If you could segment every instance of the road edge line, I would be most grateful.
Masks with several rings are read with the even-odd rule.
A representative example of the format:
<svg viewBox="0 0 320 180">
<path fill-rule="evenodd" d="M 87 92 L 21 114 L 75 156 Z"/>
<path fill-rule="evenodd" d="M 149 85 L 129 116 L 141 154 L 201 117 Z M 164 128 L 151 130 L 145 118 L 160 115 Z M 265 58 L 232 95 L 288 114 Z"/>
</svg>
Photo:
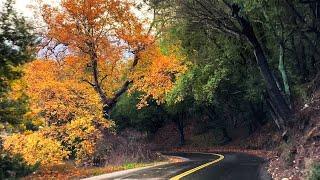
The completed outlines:
<svg viewBox="0 0 320 180">
<path fill-rule="evenodd" d="M 187 171 L 175 176 L 169 179 L 172 180 L 178 180 L 197 171 L 202 169 L 208 166 L 216 163 L 224 159 L 224 156 L 220 154 L 211 153 L 207 153 L 210 154 L 215 155 L 219 157 L 219 158 L 213 161 L 211 161 L 207 163 L 201 165 Z"/>
</svg>

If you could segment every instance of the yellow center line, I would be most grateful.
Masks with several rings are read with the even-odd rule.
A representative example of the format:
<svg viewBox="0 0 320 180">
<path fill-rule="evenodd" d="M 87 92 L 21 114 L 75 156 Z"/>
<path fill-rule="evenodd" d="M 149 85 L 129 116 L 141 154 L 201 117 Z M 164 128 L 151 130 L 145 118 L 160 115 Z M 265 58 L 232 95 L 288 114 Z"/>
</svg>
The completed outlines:
<svg viewBox="0 0 320 180">
<path fill-rule="evenodd" d="M 210 154 L 218 156 L 219 158 L 213 161 L 206 163 L 194 168 L 187 171 L 183 173 L 178 175 L 171 178 L 169 179 L 172 180 L 178 180 L 197 171 L 204 168 L 208 166 L 216 163 L 224 159 L 224 156 L 220 154 L 207 153 L 205 154 Z M 204 154 L 206 153 L 201 153 Z"/>
</svg>

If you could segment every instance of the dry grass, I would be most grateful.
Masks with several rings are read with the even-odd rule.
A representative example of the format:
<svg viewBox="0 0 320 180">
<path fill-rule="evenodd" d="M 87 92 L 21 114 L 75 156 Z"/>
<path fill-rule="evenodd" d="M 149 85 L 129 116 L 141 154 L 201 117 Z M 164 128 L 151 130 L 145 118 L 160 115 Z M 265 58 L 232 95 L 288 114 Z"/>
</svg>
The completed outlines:
<svg viewBox="0 0 320 180">
<path fill-rule="evenodd" d="M 107 173 L 130 169 L 152 165 L 149 163 L 128 163 L 121 166 L 117 166 L 95 167 L 76 167 L 71 163 L 66 163 L 66 164 L 54 166 L 46 169 L 41 169 L 30 175 L 24 178 L 24 179 L 29 180 L 40 179 L 38 180 L 45 179 L 56 179 L 60 180 L 69 179 L 79 179 L 87 177 L 95 176 Z"/>
</svg>

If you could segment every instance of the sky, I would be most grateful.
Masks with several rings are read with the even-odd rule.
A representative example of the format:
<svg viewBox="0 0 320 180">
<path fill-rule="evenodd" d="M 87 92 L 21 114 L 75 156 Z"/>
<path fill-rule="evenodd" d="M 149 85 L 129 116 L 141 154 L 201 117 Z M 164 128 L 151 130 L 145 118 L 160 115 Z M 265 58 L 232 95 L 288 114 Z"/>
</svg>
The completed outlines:
<svg viewBox="0 0 320 180">
<path fill-rule="evenodd" d="M 21 13 L 28 18 L 32 19 L 33 18 L 33 14 L 32 9 L 31 10 L 28 6 L 36 4 L 36 0 L 15 0 L 16 2 L 15 6 L 18 12 Z M 136 11 L 135 13 L 142 18 L 142 16 L 147 16 L 147 18 L 151 18 L 152 15 L 148 13 L 144 13 Z M 58 0 L 42 0 L 45 2 L 50 2 L 50 4 L 54 3 L 58 3 L 60 1 Z M 4 0 L 0 0 L 0 7 L 6 1 Z M 139 3 L 139 0 L 138 1 Z"/>
<path fill-rule="evenodd" d="M 16 2 L 15 6 L 18 12 L 21 13 L 29 18 L 32 18 L 33 16 L 32 9 L 31 11 L 29 7 L 28 9 L 28 5 L 30 5 L 36 2 L 33 0 L 16 0 Z M 2 5 L 5 1 L 6 0 L 0 0 L 0 4 Z"/>
</svg>

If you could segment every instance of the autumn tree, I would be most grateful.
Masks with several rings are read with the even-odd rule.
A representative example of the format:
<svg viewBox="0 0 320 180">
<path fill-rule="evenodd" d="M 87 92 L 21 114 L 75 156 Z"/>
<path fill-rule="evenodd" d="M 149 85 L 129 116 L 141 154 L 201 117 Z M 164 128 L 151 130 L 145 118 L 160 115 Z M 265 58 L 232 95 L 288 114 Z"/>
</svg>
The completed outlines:
<svg viewBox="0 0 320 180">
<path fill-rule="evenodd" d="M 52 158 L 61 160 L 66 158 L 71 159 L 76 161 L 77 165 L 90 164 L 94 164 L 94 160 L 101 156 L 100 148 L 107 145 L 100 142 L 107 138 L 103 137 L 114 122 L 106 120 L 102 117 L 102 109 L 100 105 L 100 98 L 91 87 L 79 80 L 86 65 L 78 58 L 73 56 L 69 56 L 64 59 L 62 64 L 54 60 L 36 60 L 26 64 L 23 69 L 24 75 L 21 80 L 16 82 L 12 92 L 15 96 L 21 95 L 20 90 L 29 97 L 29 111 L 24 115 L 30 118 L 35 125 L 39 127 L 37 131 L 11 135 L 5 139 L 6 149 L 13 153 L 24 152 L 23 157 L 29 162 L 34 162 L 38 160 L 41 165 L 48 165 L 45 160 L 52 161 L 56 161 L 52 159 L 44 159 L 43 155 L 49 151 L 50 144 L 39 147 L 31 143 L 38 140 L 50 143 L 52 140 L 61 145 L 52 154 Z M 35 147 L 38 151 L 36 152 L 32 151 Z M 35 138 L 41 136 L 39 140 Z"/>
<path fill-rule="evenodd" d="M 42 6 L 44 20 L 48 27 L 45 43 L 48 49 L 55 51 L 62 50 L 61 45 L 67 48 L 67 52 L 66 56 L 73 56 L 86 67 L 80 70 L 82 74 L 78 78 L 78 80 L 86 83 L 92 87 L 99 96 L 102 106 L 104 117 L 108 118 L 111 110 L 117 102 L 119 97 L 131 87 L 131 84 L 135 83 L 134 88 L 145 92 L 154 98 L 160 100 L 172 85 L 173 77 L 178 74 L 182 70 L 179 57 L 174 54 L 164 54 L 159 48 L 152 27 L 148 28 L 146 27 L 150 22 L 141 19 L 133 12 L 137 10 L 131 1 L 109 0 L 62 0 L 59 7 L 53 7 L 46 5 Z M 154 86 L 146 85 L 152 83 L 158 87 L 162 87 L 163 90 L 156 89 L 152 90 Z M 53 47 L 52 44 L 59 45 Z M 150 78 L 154 79 L 152 82 Z"/>
<path fill-rule="evenodd" d="M 85 66 L 77 57 L 67 57 L 62 64 L 52 60 L 36 60 L 26 64 L 23 69 L 24 75 L 22 79 L 16 83 L 12 92 L 15 96 L 19 96 L 21 89 L 29 98 L 29 111 L 24 115 L 33 120 L 32 122 L 39 127 L 37 131 L 14 134 L 5 138 L 4 144 L 4 148 L 14 154 L 23 151 L 22 155 L 28 163 L 33 164 L 38 161 L 43 166 L 49 166 L 54 163 L 60 163 L 65 159 L 71 159 L 76 161 L 77 165 L 94 164 L 94 160 L 100 158 L 99 147 L 106 145 L 100 142 L 107 138 L 103 137 L 112 124 L 112 121 L 105 120 L 102 116 L 99 96 L 95 92 L 92 88 L 77 78 Z M 32 144 L 38 141 L 45 143 L 43 144 Z M 49 153 L 51 157 L 46 157 Z M 51 147 L 56 145 L 55 149 Z M 37 151 L 32 150 L 37 149 Z"/>
</svg>

